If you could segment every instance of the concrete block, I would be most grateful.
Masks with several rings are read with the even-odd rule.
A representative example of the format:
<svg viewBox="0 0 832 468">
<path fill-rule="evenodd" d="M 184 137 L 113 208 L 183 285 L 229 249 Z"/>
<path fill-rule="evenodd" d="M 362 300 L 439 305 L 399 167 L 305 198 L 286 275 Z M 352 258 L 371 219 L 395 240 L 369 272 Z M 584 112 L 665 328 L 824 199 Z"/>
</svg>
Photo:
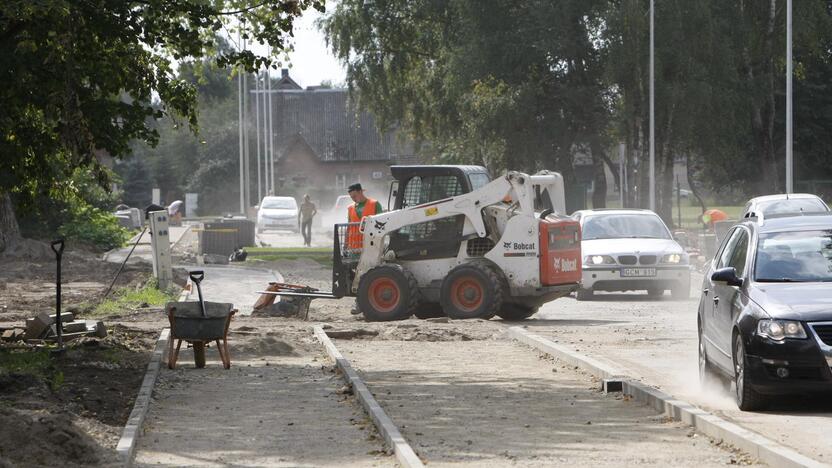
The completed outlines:
<svg viewBox="0 0 832 468">
<path fill-rule="evenodd" d="M 83 321 L 75 321 L 63 324 L 63 333 L 69 333 L 82 332 L 87 331 L 87 323 Z"/>
<path fill-rule="evenodd" d="M 602 391 L 605 393 L 615 393 L 623 391 L 623 383 L 621 379 L 602 379 Z"/>
</svg>

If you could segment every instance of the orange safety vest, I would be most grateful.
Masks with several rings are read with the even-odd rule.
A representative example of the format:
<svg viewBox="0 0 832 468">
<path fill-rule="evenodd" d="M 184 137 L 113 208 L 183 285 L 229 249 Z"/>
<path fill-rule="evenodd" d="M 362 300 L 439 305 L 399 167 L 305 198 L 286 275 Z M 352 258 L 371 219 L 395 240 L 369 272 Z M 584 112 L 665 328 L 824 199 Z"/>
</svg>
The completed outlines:
<svg viewBox="0 0 832 468">
<path fill-rule="evenodd" d="M 361 217 L 359 217 L 357 211 L 355 203 L 348 207 L 348 221 L 351 223 L 359 223 L 363 217 L 375 215 L 378 203 L 375 199 L 368 198 L 365 202 Z M 352 225 L 348 228 L 346 240 L 346 247 L 351 250 L 356 250 L 361 249 L 363 242 L 363 236 L 359 230 L 359 225 Z"/>
</svg>

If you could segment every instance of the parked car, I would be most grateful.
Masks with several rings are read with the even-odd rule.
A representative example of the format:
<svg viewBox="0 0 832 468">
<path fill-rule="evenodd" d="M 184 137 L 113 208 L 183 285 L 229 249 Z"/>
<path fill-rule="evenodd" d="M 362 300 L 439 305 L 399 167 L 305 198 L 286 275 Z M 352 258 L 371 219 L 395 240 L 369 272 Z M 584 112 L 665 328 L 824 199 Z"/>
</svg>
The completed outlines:
<svg viewBox="0 0 832 468">
<path fill-rule="evenodd" d="M 777 194 L 752 198 L 746 204 L 740 217 L 740 220 L 751 218 L 765 217 L 769 215 L 808 212 L 830 212 L 829 208 L 821 198 L 812 194 Z"/>
<path fill-rule="evenodd" d="M 668 288 L 675 299 L 687 299 L 690 293 L 690 270 L 688 254 L 673 238 L 668 228 L 658 215 L 648 210 L 624 209 L 580 210 L 572 215 L 581 222 L 582 236 L 581 249 L 584 257 L 583 266 L 582 286 L 577 295 L 578 300 L 590 299 L 596 291 L 615 291 L 646 290 L 650 296 L 661 296 Z"/>
<path fill-rule="evenodd" d="M 268 196 L 263 198 L 258 208 L 257 221 L 257 231 L 261 232 L 268 229 L 277 230 L 288 230 L 296 233 L 299 232 L 298 219 L 298 206 L 296 200 L 292 197 L 272 196 Z"/>
<path fill-rule="evenodd" d="M 802 216 L 788 215 L 772 215 L 759 222 L 749 220 L 736 225 L 730 230 L 706 272 L 698 308 L 699 362 L 700 380 L 707 382 L 719 375 L 735 381 L 735 400 L 741 410 L 762 409 L 772 394 L 832 391 L 832 306 L 832 214 L 806 214 Z"/>
</svg>

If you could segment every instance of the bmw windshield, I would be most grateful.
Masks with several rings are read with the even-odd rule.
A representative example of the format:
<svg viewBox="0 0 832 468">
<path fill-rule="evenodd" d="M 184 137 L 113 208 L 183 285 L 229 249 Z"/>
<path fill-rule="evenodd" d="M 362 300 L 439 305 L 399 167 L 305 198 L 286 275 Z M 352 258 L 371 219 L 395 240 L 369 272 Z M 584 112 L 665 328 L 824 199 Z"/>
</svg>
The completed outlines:
<svg viewBox="0 0 832 468">
<path fill-rule="evenodd" d="M 755 280 L 761 282 L 832 282 L 832 230 L 814 231 L 779 232 L 760 235 L 757 248 L 755 272 Z"/>
<path fill-rule="evenodd" d="M 582 228 L 582 240 L 634 238 L 670 239 L 670 235 L 666 227 L 658 217 L 647 214 L 607 214 L 590 216 L 585 219 Z"/>
</svg>

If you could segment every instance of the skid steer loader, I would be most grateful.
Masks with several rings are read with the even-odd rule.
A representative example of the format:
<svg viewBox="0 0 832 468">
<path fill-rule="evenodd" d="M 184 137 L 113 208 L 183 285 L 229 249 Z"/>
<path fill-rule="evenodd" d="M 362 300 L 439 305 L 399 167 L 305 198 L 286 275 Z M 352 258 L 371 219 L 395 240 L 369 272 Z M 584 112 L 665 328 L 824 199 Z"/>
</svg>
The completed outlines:
<svg viewBox="0 0 832 468">
<path fill-rule="evenodd" d="M 530 175 L 513 171 L 491 181 L 485 168 L 477 166 L 391 166 L 391 172 L 395 180 L 389 195 L 393 211 L 366 217 L 359 223 L 336 224 L 334 228 L 332 292 L 278 290 L 271 294 L 317 298 L 337 298 L 355 295 L 359 311 L 370 321 L 402 320 L 414 314 L 421 318 L 443 314 L 455 319 L 490 318 L 496 315 L 508 320 L 522 320 L 534 314 L 541 304 L 566 295 L 578 288 L 581 277 L 580 227 L 578 222 L 566 216 L 563 182 L 561 174 L 545 171 Z"/>
</svg>

